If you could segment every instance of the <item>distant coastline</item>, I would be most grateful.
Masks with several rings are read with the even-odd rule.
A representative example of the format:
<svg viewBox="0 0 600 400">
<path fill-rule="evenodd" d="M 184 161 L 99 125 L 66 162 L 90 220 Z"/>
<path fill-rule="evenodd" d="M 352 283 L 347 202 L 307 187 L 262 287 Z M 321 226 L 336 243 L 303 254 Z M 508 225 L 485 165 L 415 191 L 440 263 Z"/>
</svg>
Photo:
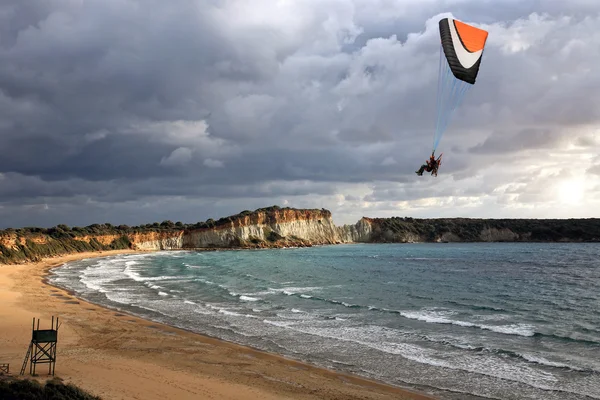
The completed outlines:
<svg viewBox="0 0 600 400">
<path fill-rule="evenodd" d="M 246 210 L 231 216 L 190 224 L 168 221 L 131 227 L 126 225 L 94 224 L 84 227 L 70 227 L 62 224 L 51 228 L 28 227 L 0 230 L 0 264 L 14 264 L 30 262 L 74 253 L 116 250 L 171 250 L 184 249 L 193 250 L 304 247 L 316 245 L 352 243 L 487 242 L 600 242 L 600 219 L 594 218 L 580 219 L 486 219 L 454 218 L 422 219 L 406 217 L 376 218 L 363 217 L 355 225 L 334 226 L 330 210 L 322 209 L 298 209 L 273 206 L 252 211 Z"/>
</svg>

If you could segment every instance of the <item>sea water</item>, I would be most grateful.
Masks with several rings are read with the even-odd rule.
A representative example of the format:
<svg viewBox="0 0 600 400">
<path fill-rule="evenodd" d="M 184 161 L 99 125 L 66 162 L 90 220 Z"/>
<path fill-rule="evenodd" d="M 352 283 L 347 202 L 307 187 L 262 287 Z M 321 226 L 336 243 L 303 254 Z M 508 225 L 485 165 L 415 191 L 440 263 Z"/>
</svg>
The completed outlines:
<svg viewBox="0 0 600 400">
<path fill-rule="evenodd" d="M 73 291 L 86 300 L 158 321 L 327 367 L 434 394 L 443 399 L 600 399 L 600 244 L 535 243 L 449 244 L 358 244 L 289 249 L 217 251 L 176 251 L 117 256 L 73 262 L 54 270 L 50 282 Z"/>
</svg>

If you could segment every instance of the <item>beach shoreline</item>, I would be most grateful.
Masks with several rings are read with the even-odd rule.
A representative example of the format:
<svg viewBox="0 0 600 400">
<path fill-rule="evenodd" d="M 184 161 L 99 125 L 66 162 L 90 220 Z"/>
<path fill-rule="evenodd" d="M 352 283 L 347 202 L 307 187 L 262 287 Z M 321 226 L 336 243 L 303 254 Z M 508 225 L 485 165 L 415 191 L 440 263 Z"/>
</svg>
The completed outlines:
<svg viewBox="0 0 600 400">
<path fill-rule="evenodd" d="M 17 375 L 28 346 L 33 318 L 41 318 L 40 328 L 48 327 L 52 316 L 61 318 L 56 368 L 56 376 L 75 384 L 105 399 L 162 399 L 166 398 L 249 399 L 402 399 L 426 400 L 434 397 L 354 375 L 327 369 L 272 353 L 156 322 L 89 302 L 64 289 L 52 285 L 48 280 L 51 270 L 71 261 L 125 254 L 142 254 L 154 251 L 116 250 L 110 251 L 79 253 L 46 259 L 40 262 L 12 265 L 0 265 L 0 318 L 3 322 L 0 332 L 0 363 L 10 362 L 12 375 Z M 47 365 L 38 365 L 37 370 L 42 379 L 46 378 Z"/>
</svg>

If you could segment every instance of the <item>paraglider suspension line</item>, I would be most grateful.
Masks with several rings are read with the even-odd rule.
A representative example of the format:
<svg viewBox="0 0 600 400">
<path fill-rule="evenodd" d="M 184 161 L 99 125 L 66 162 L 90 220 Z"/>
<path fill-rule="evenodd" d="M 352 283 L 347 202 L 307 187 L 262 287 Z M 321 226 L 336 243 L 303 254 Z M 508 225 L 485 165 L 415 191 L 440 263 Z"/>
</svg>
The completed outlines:
<svg viewBox="0 0 600 400">
<path fill-rule="evenodd" d="M 437 148 L 441 138 L 448 126 L 455 111 L 461 104 L 466 94 L 473 85 L 458 79 L 454 76 L 449 66 L 441 45 L 440 47 L 440 57 L 438 77 L 438 90 L 436 102 L 437 115 L 436 120 L 436 128 L 433 141 L 433 153 Z"/>
</svg>

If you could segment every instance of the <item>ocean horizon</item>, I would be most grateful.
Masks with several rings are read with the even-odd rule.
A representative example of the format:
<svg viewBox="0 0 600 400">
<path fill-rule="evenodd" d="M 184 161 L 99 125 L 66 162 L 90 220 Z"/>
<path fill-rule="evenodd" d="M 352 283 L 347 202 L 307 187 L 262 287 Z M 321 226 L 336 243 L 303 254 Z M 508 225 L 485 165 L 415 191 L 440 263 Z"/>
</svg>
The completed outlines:
<svg viewBox="0 0 600 400">
<path fill-rule="evenodd" d="M 183 250 L 121 255 L 70 262 L 51 271 L 49 281 L 88 301 L 152 320 L 339 371 L 347 372 L 435 395 L 441 399 L 600 399 L 600 296 L 598 292 L 600 245 L 591 243 L 420 243 L 416 244 L 351 244 L 281 249 L 197 251 Z"/>
</svg>

